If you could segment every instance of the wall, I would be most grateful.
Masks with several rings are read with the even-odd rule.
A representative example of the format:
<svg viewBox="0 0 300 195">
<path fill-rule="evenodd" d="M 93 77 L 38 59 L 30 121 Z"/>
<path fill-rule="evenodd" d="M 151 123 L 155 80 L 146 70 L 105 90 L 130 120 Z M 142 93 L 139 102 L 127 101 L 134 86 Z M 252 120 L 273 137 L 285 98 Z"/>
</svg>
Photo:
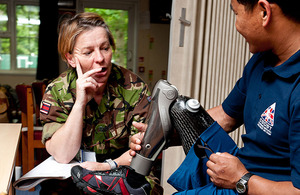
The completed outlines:
<svg viewBox="0 0 300 195">
<path fill-rule="evenodd" d="M 170 51 L 168 80 L 178 88 L 180 94 L 188 96 L 197 99 L 206 110 L 221 104 L 235 85 L 236 81 L 241 77 L 244 67 L 251 55 L 249 51 L 248 46 L 244 39 L 235 29 L 235 15 L 230 9 L 230 1 L 196 0 L 173 0 L 172 15 L 170 42 Z M 174 148 L 171 147 L 164 151 L 162 165 L 162 184 L 166 194 L 171 194 L 176 190 L 166 182 L 169 177 L 178 167 L 185 156 L 180 147 Z M 180 35 L 181 21 L 174 19 L 182 16 L 183 10 L 186 10 L 186 14 L 185 19 L 191 23 L 185 27 L 185 32 L 183 38 L 184 42 L 184 46 L 179 46 L 178 42 Z M 229 134 L 238 146 L 242 146 L 241 135 L 245 133 L 243 127 Z"/>
<path fill-rule="evenodd" d="M 167 78 L 168 59 L 169 51 L 169 42 L 170 28 L 170 24 L 150 23 L 150 15 L 149 0 L 141 0 L 139 7 L 140 7 L 139 12 L 139 35 L 138 39 L 137 62 L 137 74 L 142 77 L 145 82 L 149 84 L 150 89 L 152 89 L 157 81 L 162 78 L 163 79 Z M 144 72 L 138 71 L 142 68 Z"/>
<path fill-rule="evenodd" d="M 23 75 L 7 75 L 1 74 L 0 77 L 0 84 L 2 85 L 7 84 L 11 86 L 11 87 L 15 87 L 18 84 L 23 83 L 28 84 L 32 83 L 35 79 L 35 75 L 27 75 L 29 76 Z"/>
<path fill-rule="evenodd" d="M 166 24 L 150 24 L 150 29 L 146 30 L 140 30 L 139 34 L 138 57 L 138 65 L 137 70 L 142 67 L 144 67 L 144 72 L 142 73 L 138 71 L 138 75 L 142 77 L 145 82 L 148 83 L 150 88 L 152 89 L 157 81 L 162 78 L 166 80 L 167 69 L 168 65 L 169 39 L 169 33 L 170 25 Z"/>
</svg>

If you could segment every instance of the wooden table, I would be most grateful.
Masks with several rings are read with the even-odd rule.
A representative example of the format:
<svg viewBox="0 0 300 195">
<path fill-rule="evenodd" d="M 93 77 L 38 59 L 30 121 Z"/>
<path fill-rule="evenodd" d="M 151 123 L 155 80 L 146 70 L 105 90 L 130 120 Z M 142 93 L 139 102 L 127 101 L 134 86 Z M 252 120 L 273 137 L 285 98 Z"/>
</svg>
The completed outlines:
<svg viewBox="0 0 300 195">
<path fill-rule="evenodd" d="M 22 124 L 16 123 L 0 123 L 0 193 L 7 194 L 9 193 L 9 190 L 11 186 L 11 182 L 13 174 L 15 163 L 16 152 L 18 147 L 21 130 Z"/>
</svg>

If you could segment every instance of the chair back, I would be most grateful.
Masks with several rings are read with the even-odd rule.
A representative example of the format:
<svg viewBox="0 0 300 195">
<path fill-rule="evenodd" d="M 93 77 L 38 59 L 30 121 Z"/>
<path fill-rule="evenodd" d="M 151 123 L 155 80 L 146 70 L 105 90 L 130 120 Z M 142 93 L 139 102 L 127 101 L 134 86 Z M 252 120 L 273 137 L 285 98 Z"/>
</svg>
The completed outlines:
<svg viewBox="0 0 300 195">
<path fill-rule="evenodd" d="M 33 95 L 34 95 L 35 105 L 36 120 L 36 124 L 39 125 L 41 125 L 40 120 L 40 106 L 43 96 L 45 92 L 46 86 L 45 82 L 41 81 L 36 81 L 32 83 Z"/>
<path fill-rule="evenodd" d="M 22 160 L 23 174 L 27 173 L 27 172 L 33 168 L 34 168 L 35 163 L 34 150 L 36 148 L 45 148 L 40 139 L 41 139 L 41 133 L 42 127 L 38 127 L 34 125 L 34 115 L 36 108 L 35 104 L 36 100 L 34 100 L 33 91 L 33 87 L 30 85 L 20 84 L 16 86 L 16 92 L 19 100 L 21 113 L 22 127 Z M 39 140 L 35 139 L 35 138 L 38 133 L 39 136 Z M 38 111 L 35 113 L 39 113 L 39 108 Z M 40 100 L 38 101 L 41 101 L 41 97 Z"/>
<path fill-rule="evenodd" d="M 25 118 L 30 117 L 34 114 L 33 104 L 32 87 L 29 85 L 24 84 L 20 84 L 16 86 L 16 91 L 19 101 L 20 109 L 22 113 L 22 126 L 27 128 L 28 124 Z"/>
</svg>

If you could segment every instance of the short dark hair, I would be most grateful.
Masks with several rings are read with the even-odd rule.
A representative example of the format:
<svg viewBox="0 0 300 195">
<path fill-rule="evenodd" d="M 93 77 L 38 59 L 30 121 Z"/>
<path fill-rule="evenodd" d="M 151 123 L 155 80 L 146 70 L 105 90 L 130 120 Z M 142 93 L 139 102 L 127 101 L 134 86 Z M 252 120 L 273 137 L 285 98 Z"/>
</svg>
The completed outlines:
<svg viewBox="0 0 300 195">
<path fill-rule="evenodd" d="M 281 9 L 284 15 L 290 18 L 299 23 L 300 23 L 300 10 L 299 12 L 300 4 L 300 0 L 268 0 L 269 3 L 274 3 L 278 5 Z M 247 10 L 253 10 L 253 9 L 258 2 L 258 0 L 237 0 L 238 2 L 239 3 L 245 6 Z"/>
</svg>

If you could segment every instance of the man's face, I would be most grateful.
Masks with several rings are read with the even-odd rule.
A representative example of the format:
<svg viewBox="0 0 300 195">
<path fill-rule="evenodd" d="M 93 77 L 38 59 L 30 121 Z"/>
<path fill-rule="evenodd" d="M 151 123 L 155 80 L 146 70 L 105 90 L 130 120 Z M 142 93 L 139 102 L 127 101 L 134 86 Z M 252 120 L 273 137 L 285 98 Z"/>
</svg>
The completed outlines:
<svg viewBox="0 0 300 195">
<path fill-rule="evenodd" d="M 236 15 L 236 19 L 235 24 L 237 30 L 245 39 L 248 43 L 250 52 L 255 53 L 263 51 L 268 50 L 267 45 L 265 42 L 263 30 L 264 30 L 261 19 L 261 12 L 257 7 L 259 6 L 255 6 L 253 10 L 246 10 L 245 6 L 237 2 L 237 0 L 231 0 L 231 8 L 235 15 Z"/>
</svg>

